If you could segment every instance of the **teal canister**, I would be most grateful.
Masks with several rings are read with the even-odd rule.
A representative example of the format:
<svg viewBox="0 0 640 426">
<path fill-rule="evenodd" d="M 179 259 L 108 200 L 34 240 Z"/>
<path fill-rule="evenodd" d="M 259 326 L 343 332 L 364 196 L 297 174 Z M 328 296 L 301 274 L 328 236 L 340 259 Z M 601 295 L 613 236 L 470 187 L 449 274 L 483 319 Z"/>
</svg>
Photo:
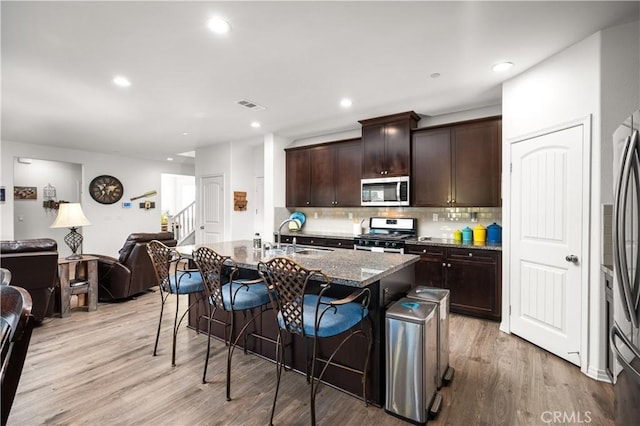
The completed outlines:
<svg viewBox="0 0 640 426">
<path fill-rule="evenodd" d="M 501 243 L 501 241 L 502 227 L 495 223 L 493 223 L 487 227 L 487 243 Z"/>
<path fill-rule="evenodd" d="M 473 230 L 467 226 L 468 227 L 463 228 L 462 231 L 462 241 L 465 242 L 471 242 L 473 238 Z"/>
</svg>

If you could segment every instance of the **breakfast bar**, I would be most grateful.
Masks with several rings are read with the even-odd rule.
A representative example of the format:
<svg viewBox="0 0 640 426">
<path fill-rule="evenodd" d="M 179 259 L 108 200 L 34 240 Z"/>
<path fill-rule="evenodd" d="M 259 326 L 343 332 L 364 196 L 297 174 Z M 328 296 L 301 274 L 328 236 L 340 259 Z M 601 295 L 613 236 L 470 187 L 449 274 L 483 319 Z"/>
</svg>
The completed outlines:
<svg viewBox="0 0 640 426">
<path fill-rule="evenodd" d="M 321 270 L 332 280 L 328 296 L 340 298 L 348 295 L 358 288 L 368 287 L 371 292 L 369 312 L 373 328 L 373 343 L 367 380 L 367 396 L 370 403 L 380 406 L 384 403 L 384 312 L 389 304 L 403 296 L 414 284 L 414 267 L 420 256 L 301 246 L 294 247 L 284 244 L 280 251 L 254 250 L 250 240 L 205 244 L 223 256 L 229 256 L 237 263 L 241 278 L 256 278 L 258 263 L 279 256 L 288 256 L 307 268 Z M 324 376 L 325 383 L 357 396 L 361 394 L 360 376 L 341 369 L 336 369 L 330 366 Z M 285 356 L 286 363 L 299 372 L 305 372 L 306 367 L 305 352 L 305 342 L 295 336 L 287 345 Z M 348 342 L 339 353 L 338 362 L 360 368 L 366 347 L 356 340 Z M 254 332 L 276 339 L 277 327 L 274 313 L 270 310 L 264 312 L 260 320 L 256 322 Z M 275 360 L 275 344 L 257 339 L 248 338 L 246 349 L 254 354 Z M 327 339 L 320 351 L 330 352 L 340 339 Z M 222 339 L 224 335 L 223 326 L 212 323 L 212 335 Z M 192 309 L 189 314 L 189 326 L 195 329 L 198 322 L 196 310 Z M 187 258 L 197 246 L 181 246 L 177 250 Z M 306 289 L 315 294 L 322 283 L 313 280 Z M 237 313 L 235 319 L 240 330 L 245 319 L 241 313 Z M 206 319 L 200 319 L 199 330 L 206 330 Z M 201 301 L 200 312 L 206 312 L 205 301 Z M 225 312 L 215 312 L 223 320 Z M 190 295 L 190 303 L 195 299 Z"/>
</svg>

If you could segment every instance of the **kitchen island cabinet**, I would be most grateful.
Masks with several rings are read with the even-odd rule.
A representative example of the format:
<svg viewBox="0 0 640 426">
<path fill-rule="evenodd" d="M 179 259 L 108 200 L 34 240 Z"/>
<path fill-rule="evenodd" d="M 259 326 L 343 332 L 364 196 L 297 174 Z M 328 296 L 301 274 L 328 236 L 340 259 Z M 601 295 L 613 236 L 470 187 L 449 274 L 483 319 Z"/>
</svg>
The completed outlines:
<svg viewBox="0 0 640 426">
<path fill-rule="evenodd" d="M 398 176 L 408 176 L 410 172 L 411 140 L 411 130 L 415 128 L 420 118 L 415 112 L 411 111 L 393 115 L 360 121 L 362 128 L 362 178 L 374 178 Z"/>
<path fill-rule="evenodd" d="M 383 406 L 385 383 L 384 377 L 385 359 L 384 332 L 384 311 L 390 303 L 402 297 L 413 285 L 415 276 L 414 265 L 419 260 L 419 256 L 337 249 L 294 255 L 294 259 L 309 269 L 320 269 L 330 277 L 332 283 L 328 297 L 344 297 L 356 290 L 365 287 L 370 289 L 369 315 L 372 324 L 373 342 L 367 380 L 367 396 L 370 402 L 379 406 Z M 257 263 L 271 258 L 259 250 L 253 250 L 251 241 L 233 241 L 207 245 L 220 254 L 230 256 L 238 263 L 241 278 L 257 278 Z M 324 376 L 326 382 L 355 395 L 361 395 L 361 375 L 336 367 L 330 366 Z M 348 341 L 335 359 L 339 362 L 358 369 L 362 367 L 366 351 L 366 347 L 359 338 Z M 285 360 L 293 369 L 304 373 L 306 369 L 305 342 L 298 336 L 293 336 L 285 351 Z M 272 338 L 277 337 L 277 325 L 274 313 L 270 310 L 264 312 L 255 325 L 257 332 Z M 247 341 L 247 350 L 271 359 L 275 359 L 275 344 L 250 337 Z M 339 336 L 320 340 L 320 353 L 329 354 L 341 340 Z M 198 322 L 200 330 L 206 330 L 206 320 L 197 318 L 195 308 L 189 311 L 189 326 L 194 328 Z M 225 331 L 221 325 L 212 323 L 212 334 L 222 340 Z M 238 312 L 234 317 L 237 331 L 245 324 L 246 318 Z M 323 282 L 313 281 L 308 284 L 308 291 L 317 292 Z M 194 246 L 178 247 L 179 252 L 188 258 Z M 225 313 L 218 310 L 214 316 L 219 319 L 225 319 Z M 205 302 L 200 300 L 200 313 L 207 312 Z M 195 302 L 195 296 L 189 294 L 190 302 Z M 276 389 L 267 389 L 269 394 Z"/>
<path fill-rule="evenodd" d="M 422 207 L 495 207 L 501 205 L 500 188 L 501 164 L 501 120 L 498 116 L 488 119 L 484 119 L 415 131 L 412 136 L 412 205 Z"/>
<path fill-rule="evenodd" d="M 407 245 L 406 252 L 422 256 L 416 267 L 416 285 L 422 285 L 449 289 L 451 293 L 450 308 L 451 312 L 475 316 L 493 320 L 501 320 L 501 252 L 497 250 L 419 245 Z"/>
</svg>

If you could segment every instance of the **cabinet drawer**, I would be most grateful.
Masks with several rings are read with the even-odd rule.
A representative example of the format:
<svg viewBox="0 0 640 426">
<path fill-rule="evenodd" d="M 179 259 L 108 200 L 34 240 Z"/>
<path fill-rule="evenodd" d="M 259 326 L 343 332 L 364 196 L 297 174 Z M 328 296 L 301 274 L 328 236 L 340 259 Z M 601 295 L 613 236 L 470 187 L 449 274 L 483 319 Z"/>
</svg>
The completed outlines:
<svg viewBox="0 0 640 426">
<path fill-rule="evenodd" d="M 354 242 L 353 240 L 343 239 L 326 239 L 325 243 L 325 247 L 338 248 L 349 249 L 353 249 L 354 247 Z"/>
<path fill-rule="evenodd" d="M 452 260 L 456 259 L 457 260 L 475 261 L 480 262 L 497 263 L 499 254 L 493 251 L 476 249 L 449 248 L 448 258 Z"/>
<path fill-rule="evenodd" d="M 433 256 L 444 257 L 446 249 L 445 247 L 435 246 L 410 245 L 409 245 L 407 244 L 405 252 L 408 254 L 414 254 L 424 256 Z"/>
</svg>

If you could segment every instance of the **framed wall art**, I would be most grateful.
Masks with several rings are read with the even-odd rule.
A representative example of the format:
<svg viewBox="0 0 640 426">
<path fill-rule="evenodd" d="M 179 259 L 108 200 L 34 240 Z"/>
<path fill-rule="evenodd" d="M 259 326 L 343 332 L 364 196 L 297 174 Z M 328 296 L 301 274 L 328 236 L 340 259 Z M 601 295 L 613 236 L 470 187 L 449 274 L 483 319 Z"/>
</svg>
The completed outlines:
<svg viewBox="0 0 640 426">
<path fill-rule="evenodd" d="M 14 199 L 19 200 L 37 200 L 37 187 L 18 186 L 14 186 Z"/>
</svg>

